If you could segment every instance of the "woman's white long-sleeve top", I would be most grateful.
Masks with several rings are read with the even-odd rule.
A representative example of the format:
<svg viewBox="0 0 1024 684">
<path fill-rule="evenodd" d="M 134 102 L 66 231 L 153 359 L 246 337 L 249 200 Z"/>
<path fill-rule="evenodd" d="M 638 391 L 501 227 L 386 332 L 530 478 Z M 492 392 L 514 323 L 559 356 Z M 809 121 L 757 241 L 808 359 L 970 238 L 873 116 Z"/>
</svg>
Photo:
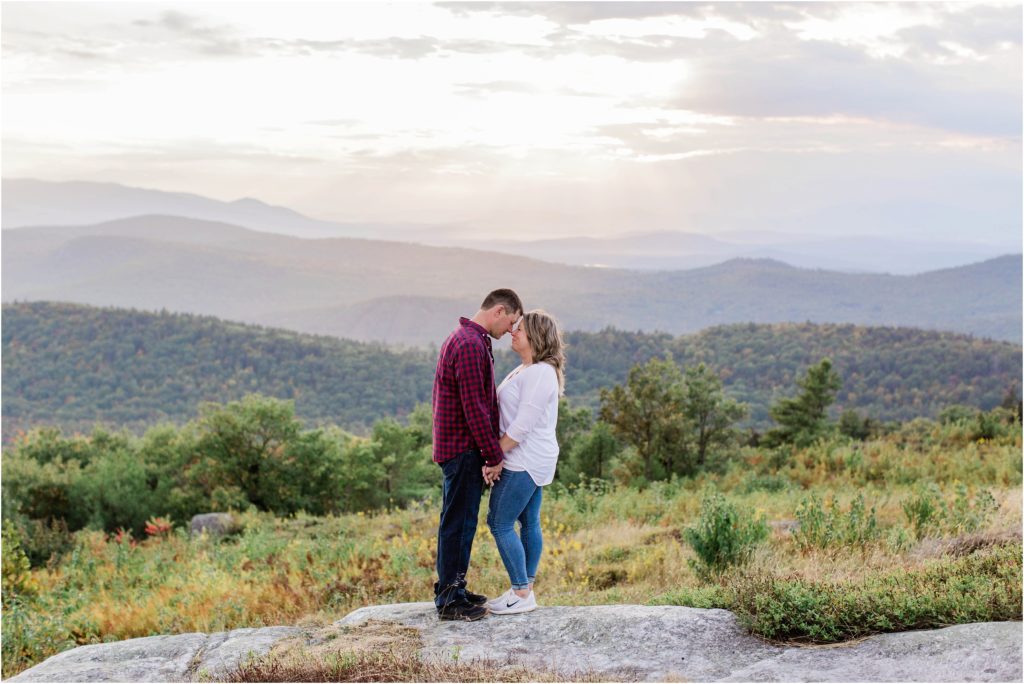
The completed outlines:
<svg viewBox="0 0 1024 684">
<path fill-rule="evenodd" d="M 512 371 L 499 386 L 497 391 L 500 410 L 500 430 L 519 444 L 504 454 L 504 467 L 512 471 L 527 471 L 538 486 L 548 485 L 553 481 L 559 451 L 556 434 L 559 389 L 556 371 L 549 363 L 539 362 L 525 367 L 521 365 Z"/>
</svg>

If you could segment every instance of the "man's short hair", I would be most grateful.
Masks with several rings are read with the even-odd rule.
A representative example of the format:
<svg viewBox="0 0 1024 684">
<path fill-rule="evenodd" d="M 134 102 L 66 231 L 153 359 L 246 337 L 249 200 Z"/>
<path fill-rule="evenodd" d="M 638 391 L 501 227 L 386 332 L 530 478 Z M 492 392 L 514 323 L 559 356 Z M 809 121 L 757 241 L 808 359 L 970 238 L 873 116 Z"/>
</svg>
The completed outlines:
<svg viewBox="0 0 1024 684">
<path fill-rule="evenodd" d="M 498 305 L 503 305 L 507 313 L 523 313 L 523 305 L 518 295 L 512 289 L 498 289 L 489 293 L 485 298 L 480 306 L 481 310 L 486 310 Z"/>
</svg>

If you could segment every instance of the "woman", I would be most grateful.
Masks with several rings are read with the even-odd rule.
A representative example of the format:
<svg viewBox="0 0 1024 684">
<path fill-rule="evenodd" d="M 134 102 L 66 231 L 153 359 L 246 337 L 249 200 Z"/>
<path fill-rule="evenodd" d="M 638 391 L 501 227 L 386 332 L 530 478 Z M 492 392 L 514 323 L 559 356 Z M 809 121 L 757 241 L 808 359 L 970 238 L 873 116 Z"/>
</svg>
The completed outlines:
<svg viewBox="0 0 1024 684">
<path fill-rule="evenodd" d="M 538 606 L 532 590 L 542 547 L 540 512 L 543 487 L 553 481 L 559 451 L 556 435 L 559 396 L 564 392 L 564 345 L 555 320 L 544 311 L 536 310 L 525 314 L 512 332 L 512 349 L 519 354 L 522 363 L 508 375 L 497 389 L 500 410 L 501 446 L 504 452 L 504 462 L 489 473 L 485 467 L 485 479 L 493 483 L 487 521 L 510 579 L 511 589 L 486 605 L 496 615 L 522 613 L 534 610 Z M 516 535 L 514 523 L 519 520 L 520 534 Z"/>
</svg>

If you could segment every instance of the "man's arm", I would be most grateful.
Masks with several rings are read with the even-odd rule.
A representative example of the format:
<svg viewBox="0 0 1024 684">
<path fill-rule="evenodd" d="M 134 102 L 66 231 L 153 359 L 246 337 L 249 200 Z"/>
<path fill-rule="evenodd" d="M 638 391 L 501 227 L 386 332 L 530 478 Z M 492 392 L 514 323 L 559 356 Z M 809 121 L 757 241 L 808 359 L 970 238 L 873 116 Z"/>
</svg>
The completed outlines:
<svg viewBox="0 0 1024 684">
<path fill-rule="evenodd" d="M 454 360 L 454 369 L 463 411 L 471 434 L 479 447 L 486 464 L 491 466 L 499 464 L 503 459 L 503 453 L 492 428 L 491 415 L 490 388 L 487 384 L 493 384 L 493 377 L 490 371 L 490 362 L 485 353 L 467 344 L 460 347 L 456 352 Z"/>
</svg>

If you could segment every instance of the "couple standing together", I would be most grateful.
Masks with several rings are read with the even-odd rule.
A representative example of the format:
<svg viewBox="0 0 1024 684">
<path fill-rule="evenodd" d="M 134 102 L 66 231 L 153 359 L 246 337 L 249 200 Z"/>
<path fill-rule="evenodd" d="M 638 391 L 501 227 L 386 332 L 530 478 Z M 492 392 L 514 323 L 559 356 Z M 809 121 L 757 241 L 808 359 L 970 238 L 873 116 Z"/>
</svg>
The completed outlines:
<svg viewBox="0 0 1024 684">
<path fill-rule="evenodd" d="M 443 471 L 443 492 L 438 535 L 435 605 L 441 620 L 477 620 L 489 614 L 525 613 L 538 607 L 532 589 L 542 549 L 540 514 L 543 487 L 553 480 L 558 454 L 556 435 L 558 400 L 564 389 L 564 345 L 554 319 L 540 309 L 524 313 L 519 296 L 508 288 L 489 293 L 472 319 L 463 318 L 440 348 L 433 388 L 433 459 Z M 468 590 L 466 579 L 484 485 L 492 486 L 487 522 L 509 577 L 511 589 L 492 601 Z M 513 349 L 523 362 L 495 389 L 492 339 L 499 339 L 511 331 Z M 520 525 L 518 536 L 515 530 L 516 520 Z"/>
</svg>

